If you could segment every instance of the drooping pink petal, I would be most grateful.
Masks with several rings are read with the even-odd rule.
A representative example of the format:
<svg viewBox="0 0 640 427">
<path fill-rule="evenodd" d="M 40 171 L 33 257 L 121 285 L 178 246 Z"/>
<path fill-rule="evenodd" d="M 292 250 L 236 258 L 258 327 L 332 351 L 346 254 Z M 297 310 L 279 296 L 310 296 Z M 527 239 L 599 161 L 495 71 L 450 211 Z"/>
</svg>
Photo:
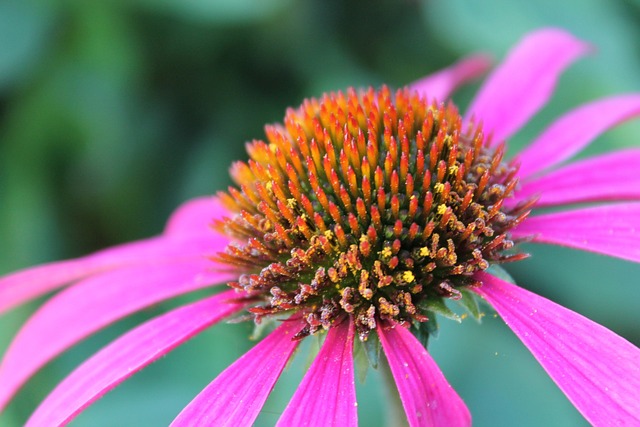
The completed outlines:
<svg viewBox="0 0 640 427">
<path fill-rule="evenodd" d="M 512 49 L 502 64 L 492 73 L 479 91 L 471 105 L 467 114 L 468 119 L 472 117 L 482 122 L 485 134 L 492 134 L 494 143 L 502 142 L 513 134 L 548 101 L 553 92 L 560 74 L 573 62 L 588 51 L 588 46 L 565 31 L 554 29 L 542 29 L 528 35 Z"/>
<path fill-rule="evenodd" d="M 229 302 L 230 298 L 237 298 L 235 291 L 228 291 L 223 293 L 177 309 L 148 321 L 117 339 L 94 355 L 75 370 L 52 391 L 31 416 L 27 423 L 29 427 L 55 427 L 64 425 L 102 396 L 132 375 L 213 324 L 241 309 L 241 304 Z"/>
<path fill-rule="evenodd" d="M 527 147 L 519 153 L 518 158 L 520 164 L 519 177 L 526 178 L 559 163 L 573 156 L 601 134 L 609 129 L 626 120 L 640 116 L 640 94 L 629 94 L 602 99 L 582 106 L 562 116 L 550 126 Z"/>
<path fill-rule="evenodd" d="M 38 370 L 55 357 L 76 343 L 121 318 L 158 302 L 198 289 L 223 282 L 232 278 L 229 274 L 210 271 L 211 265 L 205 259 L 187 262 L 167 263 L 149 268 L 149 266 L 138 266 L 120 269 L 92 277 L 69 288 L 47 301 L 23 326 L 9 347 L 0 365 L 0 409 L 4 406 L 18 389 Z"/>
<path fill-rule="evenodd" d="M 514 202 L 528 199 L 534 196 L 539 196 L 536 207 L 552 206 L 582 202 L 626 200 L 640 200 L 640 149 L 629 149 L 595 157 L 573 163 L 556 170 L 547 173 L 536 179 L 525 182 L 515 195 Z"/>
<path fill-rule="evenodd" d="M 484 285 L 473 290 L 487 300 L 532 353 L 538 361 L 574 405 L 592 425 L 640 426 L 640 400 L 637 395 L 640 388 L 640 350 L 628 341 L 600 325 L 574 312 L 526 290 L 482 272 L 479 276 Z"/>
<path fill-rule="evenodd" d="M 640 263 L 640 228 L 638 220 L 640 216 L 640 203 L 619 203 L 534 216 L 528 218 L 511 232 L 514 238 L 525 238 L 533 235 L 533 242 L 554 244 L 612 256 Z"/>
<path fill-rule="evenodd" d="M 253 423 L 299 341 L 291 338 L 304 327 L 300 320 L 289 320 L 284 323 L 257 345 L 225 370 L 185 407 L 171 425 L 172 427 L 185 426 L 248 426 Z"/>
<path fill-rule="evenodd" d="M 165 235 L 186 235 L 195 234 L 197 235 L 208 232 L 212 232 L 211 227 L 213 223 L 214 219 L 219 219 L 229 214 L 227 210 L 222 204 L 218 198 L 213 195 L 208 197 L 202 197 L 190 200 L 184 203 L 174 211 L 168 221 L 164 231 Z"/>
<path fill-rule="evenodd" d="M 488 55 L 477 54 L 466 57 L 447 68 L 427 76 L 411 84 L 410 88 L 417 91 L 429 100 L 435 99 L 439 101 L 444 101 L 460 86 L 474 79 L 479 77 L 489 70 L 491 66 L 491 59 Z"/>
<path fill-rule="evenodd" d="M 51 263 L 25 269 L 0 278 L 0 314 L 18 305 L 86 276 L 112 269 L 134 265 L 151 265 L 181 259 L 200 259 L 209 254 L 214 254 L 224 249 L 228 243 L 228 239 L 214 233 L 205 231 L 203 236 L 197 237 L 192 236 L 183 238 L 177 237 L 159 237 L 112 247 L 81 258 Z"/>
<path fill-rule="evenodd" d="M 278 422 L 277 426 L 282 427 L 312 426 L 323 427 L 335 426 L 340 427 L 357 427 L 357 406 L 354 377 L 353 360 L 354 328 L 352 321 L 348 320 L 329 329 L 326 339 L 320 351 Z"/>
<path fill-rule="evenodd" d="M 397 326 L 392 329 L 377 328 L 379 337 L 397 386 L 404 409 L 411 427 L 471 426 L 471 416 L 466 406 L 462 400 L 449 384 L 435 362 L 417 339 L 405 327 Z"/>
</svg>

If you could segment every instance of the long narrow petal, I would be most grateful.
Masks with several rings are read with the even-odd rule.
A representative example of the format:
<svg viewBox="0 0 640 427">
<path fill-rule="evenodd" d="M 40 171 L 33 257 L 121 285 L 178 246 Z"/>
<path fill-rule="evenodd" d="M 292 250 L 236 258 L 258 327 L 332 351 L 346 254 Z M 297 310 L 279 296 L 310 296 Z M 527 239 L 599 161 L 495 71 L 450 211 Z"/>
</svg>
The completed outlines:
<svg viewBox="0 0 640 427">
<path fill-rule="evenodd" d="M 460 86 L 474 79 L 479 77 L 489 70 L 491 66 L 491 61 L 490 56 L 479 54 L 466 57 L 449 67 L 427 76 L 411 84 L 410 88 L 417 91 L 429 100 L 435 99 L 439 101 L 444 101 Z"/>
<path fill-rule="evenodd" d="M 519 176 L 525 178 L 559 163 L 569 158 L 580 151 L 593 140 L 604 132 L 622 122 L 640 116 L 640 94 L 630 94 L 602 99 L 579 107 L 562 116 L 550 126 L 527 147 L 517 155 L 520 165 Z"/>
<path fill-rule="evenodd" d="M 630 149 L 599 156 L 573 163 L 551 172 L 545 174 L 539 178 L 523 183 L 513 199 L 515 202 L 527 199 L 534 196 L 539 196 L 536 207 L 552 206 L 583 202 L 626 200 L 640 200 L 640 149 Z"/>
<path fill-rule="evenodd" d="M 609 425 L 640 425 L 640 400 L 637 395 L 640 388 L 640 350 L 628 341 L 600 325 L 572 311 L 519 287 L 482 272 L 479 276 L 484 285 L 473 290 L 487 300 L 532 353 L 538 361 L 575 406 L 592 425 L 600 426 Z"/>
<path fill-rule="evenodd" d="M 516 238 L 524 238 L 533 236 L 533 242 L 554 244 L 612 256 L 640 263 L 640 227 L 638 223 L 640 216 L 640 203 L 619 203 L 529 217 L 512 232 L 512 236 Z"/>
<path fill-rule="evenodd" d="M 30 427 L 57 427 L 67 423 L 99 398 L 138 371 L 169 352 L 209 326 L 239 310 L 243 306 L 227 301 L 237 296 L 234 291 L 228 291 L 223 293 L 177 309 L 149 321 L 125 334 L 101 350 L 76 369 L 53 390 L 35 411 L 26 424 Z"/>
<path fill-rule="evenodd" d="M 466 406 L 462 400 L 449 384 L 435 362 L 417 339 L 405 327 L 397 326 L 391 329 L 378 328 L 378 333 L 393 376 L 397 385 L 401 400 L 411 427 L 466 426 L 471 426 L 471 416 Z"/>
<path fill-rule="evenodd" d="M 156 264 L 169 260 L 202 258 L 208 254 L 214 254 L 222 250 L 228 243 L 228 239 L 205 230 L 204 235 L 199 237 L 158 237 L 109 248 L 81 258 L 41 265 L 16 272 L 0 278 L 0 314 L 18 305 L 58 288 L 71 282 L 93 274 L 120 267 L 135 265 L 143 265 Z"/>
<path fill-rule="evenodd" d="M 555 29 L 543 29 L 530 34 L 514 47 L 500 66 L 491 74 L 474 99 L 467 114 L 467 118 L 473 117 L 483 123 L 483 128 L 486 134 L 492 134 L 494 143 L 502 142 L 513 134 L 546 103 L 552 94 L 560 74 L 573 62 L 589 50 L 587 45 L 566 32 Z"/>
<path fill-rule="evenodd" d="M 217 197 L 213 196 L 203 197 L 190 200 L 184 203 L 175 210 L 167 222 L 164 233 L 168 235 L 178 235 L 201 234 L 210 231 L 212 225 L 215 219 L 219 219 L 229 214 Z"/>
<path fill-rule="evenodd" d="M 89 278 L 55 296 L 40 308 L 23 326 L 9 347 L 0 366 L 0 409 L 4 406 L 22 384 L 49 361 L 79 341 L 125 316 L 166 299 L 230 279 L 230 275 L 207 271 L 210 267 L 206 260 L 159 265 L 152 268 L 147 266 L 122 269 Z"/>
<path fill-rule="evenodd" d="M 300 320 L 284 321 L 284 323 L 257 345 L 225 370 L 185 407 L 171 425 L 172 427 L 181 426 L 248 426 L 253 423 L 299 341 L 291 338 L 304 327 Z"/>
<path fill-rule="evenodd" d="M 277 427 L 295 427 L 299 426 L 318 427 L 357 427 L 357 407 L 354 376 L 353 359 L 354 329 L 353 322 L 350 319 L 330 328 L 323 346 L 278 422 Z"/>
</svg>

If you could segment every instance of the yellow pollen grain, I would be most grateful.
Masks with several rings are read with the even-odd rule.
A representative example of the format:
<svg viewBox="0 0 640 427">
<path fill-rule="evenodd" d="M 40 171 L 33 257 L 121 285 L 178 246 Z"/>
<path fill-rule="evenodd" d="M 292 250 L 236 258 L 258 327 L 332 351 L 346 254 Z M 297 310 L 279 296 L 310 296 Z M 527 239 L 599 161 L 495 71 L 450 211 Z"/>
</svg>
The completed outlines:
<svg viewBox="0 0 640 427">
<path fill-rule="evenodd" d="M 424 257 L 429 256 L 430 252 L 429 248 L 427 247 L 424 247 L 420 248 L 420 256 Z"/>
<path fill-rule="evenodd" d="M 392 252 L 390 248 L 388 247 L 386 247 L 381 251 L 378 253 L 384 257 L 384 258 L 388 258 L 392 256 Z"/>
<path fill-rule="evenodd" d="M 278 147 L 277 146 L 276 144 L 270 143 L 268 147 L 272 153 L 275 153 L 276 152 Z"/>
<path fill-rule="evenodd" d="M 437 193 L 441 193 L 444 189 L 444 184 L 440 183 L 436 183 L 434 186 L 434 191 Z"/>
<path fill-rule="evenodd" d="M 295 208 L 297 205 L 297 201 L 293 198 L 288 198 L 287 201 L 287 207 L 291 209 Z"/>
<path fill-rule="evenodd" d="M 415 278 L 414 274 L 410 271 L 405 271 L 402 276 L 403 280 L 408 283 L 412 283 L 415 279 Z"/>
<path fill-rule="evenodd" d="M 448 170 L 451 175 L 455 175 L 458 171 L 458 166 L 456 165 L 451 165 Z"/>
<path fill-rule="evenodd" d="M 266 185 L 266 189 L 269 191 L 272 191 L 273 186 L 273 182 L 271 181 L 267 181 Z"/>
<path fill-rule="evenodd" d="M 442 215 L 446 212 L 447 206 L 444 204 L 439 204 L 437 208 L 437 214 Z"/>
<path fill-rule="evenodd" d="M 327 230 L 324 232 L 324 236 L 328 239 L 333 239 L 334 235 L 334 234 L 331 230 Z"/>
</svg>

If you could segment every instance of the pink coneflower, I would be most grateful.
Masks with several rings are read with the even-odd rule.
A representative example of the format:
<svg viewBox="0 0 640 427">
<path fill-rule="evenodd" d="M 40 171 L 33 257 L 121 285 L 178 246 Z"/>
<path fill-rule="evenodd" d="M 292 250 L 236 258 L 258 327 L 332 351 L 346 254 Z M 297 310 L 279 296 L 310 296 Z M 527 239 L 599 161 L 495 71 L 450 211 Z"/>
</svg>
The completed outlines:
<svg viewBox="0 0 640 427">
<path fill-rule="evenodd" d="M 218 196 L 189 201 L 172 216 L 162 236 L 101 251 L 83 258 L 34 267 L 0 279 L 0 310 L 4 311 L 64 285 L 73 284 L 49 299 L 24 325 L 8 349 L 0 367 L 0 409 L 41 366 L 81 340 L 118 319 L 163 300 L 198 289 L 227 283 L 233 288 L 154 318 L 115 340 L 75 370 L 58 385 L 30 417 L 27 426 L 64 425 L 95 400 L 140 369 L 216 322 L 237 314 L 278 325 L 261 342 L 225 370 L 178 415 L 172 425 L 251 425 L 299 342 L 310 334 L 326 334 L 322 347 L 280 419 L 279 426 L 357 426 L 353 345 L 383 349 L 410 426 L 470 426 L 472 417 L 424 347 L 436 312 L 447 312 L 444 300 L 456 301 L 476 316 L 478 300 L 483 299 L 504 319 L 584 417 L 594 425 L 640 425 L 640 349 L 604 327 L 504 279 L 495 266 L 525 258 L 516 245 L 524 241 L 566 246 L 640 262 L 640 149 L 628 149 L 560 166 L 599 134 L 640 112 L 640 94 L 616 96 L 584 105 L 559 118 L 512 161 L 504 161 L 505 142 L 545 104 L 563 70 L 590 48 L 564 31 L 545 29 L 526 36 L 486 81 L 463 117 L 451 103 L 442 103 L 458 85 L 484 72 L 488 62 L 477 55 L 394 93 L 388 89 L 340 92 L 305 101 L 300 108 L 288 110 L 283 125 L 266 126 L 266 142 L 254 141 L 247 146 L 251 161 L 234 163 L 231 172 L 237 186 Z M 537 215 L 537 207 L 562 207 L 579 203 L 593 205 Z"/>
</svg>

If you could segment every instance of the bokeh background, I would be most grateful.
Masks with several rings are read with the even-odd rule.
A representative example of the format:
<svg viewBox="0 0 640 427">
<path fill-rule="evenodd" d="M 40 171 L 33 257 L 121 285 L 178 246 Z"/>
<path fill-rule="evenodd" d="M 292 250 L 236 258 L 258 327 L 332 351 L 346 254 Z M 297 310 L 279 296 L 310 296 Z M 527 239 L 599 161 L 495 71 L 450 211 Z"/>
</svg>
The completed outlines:
<svg viewBox="0 0 640 427">
<path fill-rule="evenodd" d="M 377 1 L 303 0 L 0 0 L 0 274 L 45 261 L 77 256 L 110 245 L 159 233 L 173 207 L 193 196 L 211 194 L 229 185 L 227 168 L 234 159 L 245 159 L 244 142 L 263 135 L 263 124 L 281 120 L 286 107 L 298 105 L 303 98 L 346 87 L 387 84 L 398 88 L 467 54 L 481 49 L 499 59 L 525 32 L 547 25 L 563 27 L 598 47 L 595 54 L 580 61 L 565 74 L 551 103 L 511 142 L 516 149 L 537 134 L 551 118 L 583 102 L 610 94 L 640 90 L 640 0 L 544 0 L 533 2 L 502 0 Z M 460 324 L 442 320 L 440 333 L 430 349 L 446 375 L 470 407 L 476 426 L 567 426 L 587 424 L 503 323 L 489 314 L 480 326 L 470 319 Z M 164 426 L 220 371 L 250 347 L 248 324 L 216 326 L 134 377 L 79 416 L 72 426 Z M 530 247 L 533 257 L 509 270 L 521 284 L 603 324 L 640 346 L 640 265 L 562 249 Z M 41 371 L 0 418 L 1 426 L 19 426 L 55 383 L 106 342 L 141 321 L 197 297 L 191 295 L 130 317 L 79 345 Z M 304 348 L 287 370 L 256 425 L 273 425 L 308 364 Z M 384 426 L 384 388 L 374 371 L 358 389 L 361 425 Z M 640 120 L 609 132 L 590 147 L 588 154 L 640 144 Z M 19 326 L 38 304 L 31 304 L 0 317 L 0 355 Z M 470 85 L 454 97 L 464 107 L 478 85 Z"/>
</svg>

